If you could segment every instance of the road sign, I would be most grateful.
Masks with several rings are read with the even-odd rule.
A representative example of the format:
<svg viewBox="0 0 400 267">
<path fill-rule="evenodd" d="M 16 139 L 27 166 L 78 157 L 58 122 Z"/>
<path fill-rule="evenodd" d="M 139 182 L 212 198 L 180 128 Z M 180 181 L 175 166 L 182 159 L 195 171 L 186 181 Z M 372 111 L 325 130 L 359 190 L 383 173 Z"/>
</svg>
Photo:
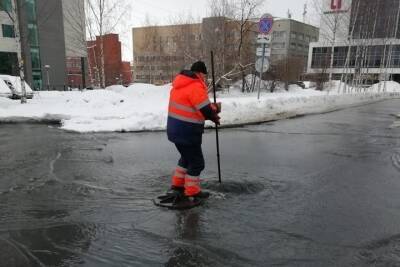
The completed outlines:
<svg viewBox="0 0 400 267">
<path fill-rule="evenodd" d="M 259 34 L 257 38 L 257 43 L 260 44 L 270 44 L 272 42 L 272 38 L 271 35 L 269 35 Z"/>
<path fill-rule="evenodd" d="M 263 49 L 262 47 L 258 47 L 256 51 L 256 56 L 258 57 L 262 57 L 263 55 Z M 264 56 L 266 57 L 270 57 L 271 55 L 271 48 L 266 47 L 264 52 Z"/>
<path fill-rule="evenodd" d="M 262 57 L 260 58 L 256 61 L 255 67 L 258 73 L 262 72 L 263 73 L 269 70 L 270 64 L 269 59 L 266 57 L 264 57 L 264 60 Z"/>
<path fill-rule="evenodd" d="M 259 32 L 263 34 L 269 34 L 272 30 L 274 20 L 273 19 L 272 15 L 268 14 L 264 14 L 260 19 L 259 24 Z"/>
</svg>

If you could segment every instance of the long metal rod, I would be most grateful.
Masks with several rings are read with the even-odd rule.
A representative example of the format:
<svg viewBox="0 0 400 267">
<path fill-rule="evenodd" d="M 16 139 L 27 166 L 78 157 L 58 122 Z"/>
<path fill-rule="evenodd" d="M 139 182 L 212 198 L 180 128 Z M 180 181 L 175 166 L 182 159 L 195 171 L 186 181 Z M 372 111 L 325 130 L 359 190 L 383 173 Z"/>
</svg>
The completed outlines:
<svg viewBox="0 0 400 267">
<path fill-rule="evenodd" d="M 219 141 L 219 137 L 218 126 L 219 125 L 215 124 L 216 132 L 216 139 L 217 155 L 218 169 L 218 173 L 219 183 L 222 183 L 221 176 L 220 156 Z M 212 77 L 212 81 L 214 97 L 214 102 L 216 105 L 216 89 L 215 80 L 214 61 L 214 54 L 212 50 L 211 52 L 211 61 Z"/>
</svg>

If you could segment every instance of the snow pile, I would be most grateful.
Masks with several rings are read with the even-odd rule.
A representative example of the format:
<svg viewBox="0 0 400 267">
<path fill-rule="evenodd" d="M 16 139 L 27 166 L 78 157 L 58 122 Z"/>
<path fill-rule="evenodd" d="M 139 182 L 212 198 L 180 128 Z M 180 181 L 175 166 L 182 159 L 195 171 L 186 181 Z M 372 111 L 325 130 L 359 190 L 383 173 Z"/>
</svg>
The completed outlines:
<svg viewBox="0 0 400 267">
<path fill-rule="evenodd" d="M 295 85 L 290 86 L 288 92 L 282 89 L 279 90 L 274 93 L 265 95 L 258 102 L 256 99 L 256 93 L 251 94 L 238 98 L 225 97 L 221 97 L 223 105 L 223 111 L 221 114 L 223 124 L 233 125 L 237 124 L 261 122 L 280 119 L 288 118 L 300 115 L 319 113 L 332 111 L 344 108 L 391 98 L 400 97 L 400 84 L 388 86 L 388 91 L 379 93 L 373 91 L 366 93 L 340 94 L 329 92 L 322 92 L 310 89 L 302 89 Z"/>
<path fill-rule="evenodd" d="M 8 98 L 4 97 L 0 97 L 0 110 L 3 109 L 5 110 L 6 109 L 10 107 L 11 106 L 15 105 L 15 101 L 12 100 Z"/>
<path fill-rule="evenodd" d="M 7 97 L 11 96 L 11 91 L 7 85 L 3 80 L 3 79 L 0 78 L 0 97 Z"/>
<path fill-rule="evenodd" d="M 22 90 L 21 85 L 21 81 L 20 77 L 16 76 L 4 75 L 0 75 L 0 79 L 4 80 L 8 80 L 13 86 L 16 92 L 17 93 L 21 94 Z M 33 92 L 30 86 L 25 82 L 25 89 L 26 93 L 33 93 Z"/>
<path fill-rule="evenodd" d="M 315 88 L 317 85 L 315 82 L 307 81 L 302 82 L 304 83 L 305 87 L 305 89 Z"/>
<path fill-rule="evenodd" d="M 0 97 L 0 122 L 54 121 L 60 121 L 62 129 L 80 132 L 161 130 L 166 128 L 169 93 L 172 85 L 158 86 L 143 84 L 135 84 L 127 88 L 120 86 L 113 86 L 103 90 L 60 92 L 54 91 L 37 93 L 34 99 L 28 101 L 28 104 L 21 105 L 19 101 L 14 101 Z M 225 126 L 268 121 L 307 114 L 325 112 L 352 106 L 393 98 L 400 98 L 400 83 L 387 82 L 385 92 L 377 84 L 361 92 L 342 94 L 337 93 L 337 84 L 332 84 L 327 93 L 310 89 L 302 89 L 296 85 L 291 85 L 288 91 L 278 87 L 273 93 L 262 92 L 260 100 L 257 100 L 257 93 L 244 94 L 237 88 L 232 88 L 227 92 L 220 92 L 218 98 L 222 103 L 223 107 L 221 124 Z"/>
<path fill-rule="evenodd" d="M 388 82 L 383 82 L 375 84 L 374 85 L 370 87 L 368 91 L 377 92 L 379 92 L 385 90 L 388 92 L 399 92 L 400 90 L 400 84 L 396 82 L 392 81 L 386 81 Z"/>
<path fill-rule="evenodd" d="M 360 87 L 351 87 L 351 85 L 346 85 L 346 84 L 342 82 L 337 80 L 334 80 L 330 82 L 326 82 L 324 85 L 324 91 L 343 94 L 344 93 L 369 93 L 392 92 L 399 92 L 400 90 L 400 84 L 396 82 L 392 81 L 382 82 L 375 84 L 369 87 L 368 86 Z"/>
</svg>

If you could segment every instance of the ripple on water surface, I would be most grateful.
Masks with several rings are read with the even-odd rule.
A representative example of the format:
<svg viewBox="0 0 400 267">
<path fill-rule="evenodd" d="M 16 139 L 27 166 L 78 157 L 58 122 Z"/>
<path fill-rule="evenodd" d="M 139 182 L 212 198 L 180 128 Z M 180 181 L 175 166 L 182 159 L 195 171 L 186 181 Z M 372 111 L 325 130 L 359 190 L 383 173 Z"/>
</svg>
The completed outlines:
<svg viewBox="0 0 400 267">
<path fill-rule="evenodd" d="M 363 266 L 399 266 L 400 258 L 400 233 L 392 236 L 372 241 L 364 246 L 355 257 L 356 264 L 360 264 Z"/>
<path fill-rule="evenodd" d="M 394 153 L 391 158 L 393 165 L 396 169 L 400 171 L 400 153 Z"/>
<path fill-rule="evenodd" d="M 255 194 L 260 192 L 264 189 L 264 185 L 261 183 L 257 182 L 243 181 L 233 181 L 230 180 L 220 183 L 217 181 L 209 181 L 205 183 L 204 183 L 203 187 L 211 191 L 228 194 L 232 195 L 251 194 Z"/>
</svg>

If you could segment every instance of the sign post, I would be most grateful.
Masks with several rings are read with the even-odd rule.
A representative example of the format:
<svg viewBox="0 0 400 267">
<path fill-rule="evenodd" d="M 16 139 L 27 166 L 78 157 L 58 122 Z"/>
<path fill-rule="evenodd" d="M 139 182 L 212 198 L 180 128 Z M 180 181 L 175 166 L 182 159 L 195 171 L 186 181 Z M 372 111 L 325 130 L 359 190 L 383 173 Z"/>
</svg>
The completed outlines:
<svg viewBox="0 0 400 267">
<path fill-rule="evenodd" d="M 257 43 L 263 47 L 258 47 L 256 52 L 256 56 L 259 57 L 256 62 L 256 69 L 259 73 L 258 94 L 258 99 L 260 99 L 261 86 L 262 76 L 264 72 L 268 71 L 269 67 L 269 63 L 269 59 L 271 55 L 271 44 L 272 38 L 271 34 L 273 26 L 274 21 L 272 15 L 268 14 L 264 14 L 260 19 L 259 24 L 259 34 L 257 39 Z M 268 62 L 268 64 L 264 67 L 264 62 Z M 260 49 L 262 54 L 259 54 Z M 268 45 L 268 51 L 266 51 Z"/>
</svg>

